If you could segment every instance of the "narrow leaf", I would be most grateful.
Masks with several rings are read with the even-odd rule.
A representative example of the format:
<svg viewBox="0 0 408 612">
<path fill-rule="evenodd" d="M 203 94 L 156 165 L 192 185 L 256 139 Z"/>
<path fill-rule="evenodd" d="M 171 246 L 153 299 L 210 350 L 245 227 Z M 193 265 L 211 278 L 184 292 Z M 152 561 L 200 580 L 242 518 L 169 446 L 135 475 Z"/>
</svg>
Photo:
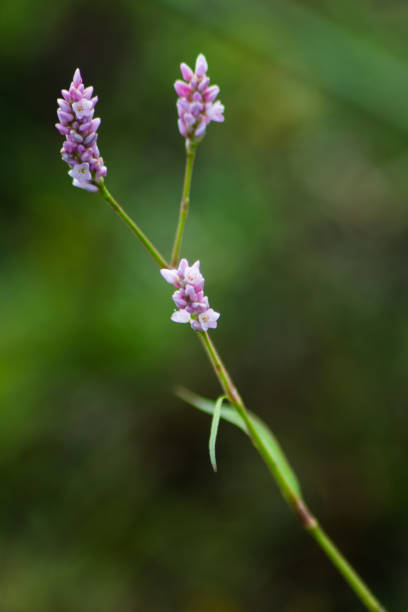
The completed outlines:
<svg viewBox="0 0 408 612">
<path fill-rule="evenodd" d="M 217 469 L 215 447 L 217 435 L 221 414 L 222 404 L 226 396 L 220 396 L 217 400 L 214 405 L 213 415 L 211 425 L 209 441 L 209 451 L 211 464 L 215 473 Z"/>
<path fill-rule="evenodd" d="M 286 477 L 295 492 L 299 495 L 301 495 L 300 485 L 296 476 L 284 453 L 275 437 L 269 428 L 259 417 L 248 411 L 248 414 L 252 421 L 253 425 L 257 430 L 259 435 L 262 439 L 271 457 L 281 471 Z M 184 388 L 177 388 L 176 395 L 194 407 L 208 414 L 214 415 L 217 402 L 202 397 Z M 231 423 L 249 435 L 245 423 L 235 409 L 230 406 L 222 406 L 220 402 L 219 410 L 221 418 Z"/>
</svg>

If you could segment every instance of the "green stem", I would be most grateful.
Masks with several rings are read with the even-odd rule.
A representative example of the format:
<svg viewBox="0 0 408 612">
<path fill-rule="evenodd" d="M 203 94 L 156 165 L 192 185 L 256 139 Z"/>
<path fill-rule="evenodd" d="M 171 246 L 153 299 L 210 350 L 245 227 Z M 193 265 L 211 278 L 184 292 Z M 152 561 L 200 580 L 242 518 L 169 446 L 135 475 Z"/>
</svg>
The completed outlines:
<svg viewBox="0 0 408 612">
<path fill-rule="evenodd" d="M 108 203 L 113 209 L 122 219 L 136 236 L 144 247 L 159 266 L 161 268 L 169 268 L 170 266 L 138 226 L 127 214 L 110 193 L 102 180 L 98 185 L 100 194 Z"/>
<path fill-rule="evenodd" d="M 356 572 L 331 540 L 319 525 L 314 528 L 310 529 L 311 534 L 342 575 L 364 604 L 368 610 L 375 612 L 387 612 L 382 606 Z"/>
<path fill-rule="evenodd" d="M 208 332 L 198 332 L 199 337 L 205 349 L 223 390 L 244 421 L 252 441 L 275 479 L 284 497 L 295 512 L 305 530 L 311 534 L 360 599 L 367 609 L 373 612 L 385 612 L 385 610 L 335 545 L 325 533 L 307 507 L 303 499 L 293 488 L 291 484 L 271 455 L 253 423 L 239 394 L 210 337 Z"/>
<path fill-rule="evenodd" d="M 179 259 L 183 235 L 185 223 L 187 218 L 189 208 L 191 181 L 194 162 L 196 149 L 196 145 L 191 144 L 189 141 L 186 141 L 186 160 L 184 180 L 182 196 L 180 204 L 179 218 L 175 236 L 171 259 L 171 266 L 176 267 Z"/>
</svg>

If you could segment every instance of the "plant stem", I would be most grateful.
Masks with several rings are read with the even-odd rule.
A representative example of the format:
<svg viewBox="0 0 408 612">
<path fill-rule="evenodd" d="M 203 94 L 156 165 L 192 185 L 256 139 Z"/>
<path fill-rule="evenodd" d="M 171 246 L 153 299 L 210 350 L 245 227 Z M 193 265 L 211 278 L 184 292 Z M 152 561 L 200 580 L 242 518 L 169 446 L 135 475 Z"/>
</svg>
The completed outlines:
<svg viewBox="0 0 408 612">
<path fill-rule="evenodd" d="M 239 394 L 207 331 L 197 333 L 205 349 L 223 390 L 244 421 L 252 441 L 275 479 L 283 495 L 296 514 L 305 530 L 311 534 L 366 607 L 370 612 L 385 612 L 385 610 L 335 545 L 325 533 L 307 507 L 303 499 L 293 488 L 291 484 L 271 455 L 253 423 Z"/>
<path fill-rule="evenodd" d="M 310 530 L 311 535 L 337 568 L 368 610 L 375 612 L 386 612 L 385 608 L 378 601 L 350 564 L 319 525 L 315 528 Z"/>
<path fill-rule="evenodd" d="M 191 181 L 194 162 L 196 149 L 196 145 L 191 144 L 187 139 L 186 144 L 186 161 L 182 196 L 180 204 L 179 218 L 175 236 L 171 259 L 171 266 L 176 267 L 179 259 L 183 235 L 185 223 L 187 218 L 189 208 L 190 196 Z"/>
<path fill-rule="evenodd" d="M 100 194 L 129 227 L 160 268 L 169 268 L 169 265 L 139 227 L 127 214 L 110 193 L 102 180 L 98 185 Z"/>
<path fill-rule="evenodd" d="M 284 497 L 295 513 L 305 530 L 309 532 L 345 579 L 367 609 L 371 612 L 386 612 L 372 593 L 320 526 L 307 507 L 302 497 L 295 490 L 269 452 L 252 421 L 241 397 L 207 332 L 197 332 L 200 340 L 203 345 L 226 396 L 238 412 L 245 423 L 253 443 L 265 462 L 276 481 Z M 100 193 L 129 227 L 153 258 L 160 268 L 169 268 L 168 264 L 136 224 L 113 198 L 102 182 L 98 185 Z M 180 249 L 183 229 L 188 209 L 189 193 L 194 156 L 194 151 L 187 154 L 186 172 L 182 203 L 178 230 L 176 235 L 177 253 Z M 177 259 L 172 261 L 173 266 L 178 262 L 178 253 Z"/>
</svg>

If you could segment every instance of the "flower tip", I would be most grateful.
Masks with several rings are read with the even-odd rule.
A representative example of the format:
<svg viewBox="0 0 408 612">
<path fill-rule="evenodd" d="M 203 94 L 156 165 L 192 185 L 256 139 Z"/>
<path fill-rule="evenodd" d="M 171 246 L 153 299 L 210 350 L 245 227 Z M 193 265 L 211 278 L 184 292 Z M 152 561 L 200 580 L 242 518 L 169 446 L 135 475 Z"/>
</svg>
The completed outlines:
<svg viewBox="0 0 408 612">
<path fill-rule="evenodd" d="M 79 68 L 76 68 L 75 73 L 74 71 L 73 82 L 74 86 L 77 87 L 82 83 L 82 78 L 81 73 Z"/>
<path fill-rule="evenodd" d="M 193 72 L 189 66 L 185 63 L 184 62 L 180 64 L 180 69 L 182 76 L 183 79 L 188 82 L 192 79 L 194 73 Z"/>
<path fill-rule="evenodd" d="M 197 58 L 195 66 L 195 71 L 198 76 L 202 76 L 206 73 L 208 69 L 208 65 L 205 56 L 201 53 L 200 53 Z"/>
<path fill-rule="evenodd" d="M 177 269 L 179 275 L 182 276 L 184 275 L 185 271 L 189 264 L 187 259 L 186 258 L 182 258 L 180 261 L 179 265 L 178 270 Z"/>
</svg>

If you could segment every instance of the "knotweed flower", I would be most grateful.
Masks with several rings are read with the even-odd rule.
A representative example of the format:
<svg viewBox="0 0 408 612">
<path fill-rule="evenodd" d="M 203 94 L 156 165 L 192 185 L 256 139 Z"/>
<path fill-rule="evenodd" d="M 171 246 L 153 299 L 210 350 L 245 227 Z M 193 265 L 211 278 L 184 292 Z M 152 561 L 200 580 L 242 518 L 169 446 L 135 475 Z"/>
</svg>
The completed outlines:
<svg viewBox="0 0 408 612">
<path fill-rule="evenodd" d="M 185 323 L 189 323 L 194 331 L 205 331 L 216 328 L 218 319 L 221 315 L 209 307 L 209 300 L 204 294 L 204 284 L 205 280 L 200 271 L 200 262 L 196 261 L 191 267 L 186 259 L 182 259 L 177 269 L 161 269 L 160 271 L 163 278 L 170 284 L 177 288 L 172 297 L 174 302 L 178 309 L 172 314 L 171 318 L 174 322 Z"/>
<path fill-rule="evenodd" d="M 57 99 L 59 107 L 57 111 L 59 121 L 56 125 L 57 130 L 66 137 L 61 152 L 62 159 L 68 164 L 71 169 L 68 173 L 73 180 L 73 185 L 91 192 L 98 191 L 97 183 L 106 175 L 107 171 L 97 145 L 97 131 L 101 122 L 101 118 L 93 118 L 95 106 L 98 100 L 98 96 L 92 97 L 93 87 L 84 87 L 80 71 L 77 67 L 69 90 L 62 89 L 62 98 Z"/>
<path fill-rule="evenodd" d="M 178 125 L 181 135 L 193 144 L 198 142 L 204 137 L 207 125 L 212 121 L 220 122 L 224 121 L 224 107 L 219 100 L 215 101 L 221 89 L 216 85 L 209 86 L 210 80 L 206 73 L 208 69 L 207 62 L 203 54 L 199 54 L 196 61 L 194 73 L 187 64 L 183 63 L 180 66 L 181 73 L 184 80 L 177 80 L 174 85 L 175 90 L 179 97 L 177 103 L 178 117 Z"/>
</svg>

